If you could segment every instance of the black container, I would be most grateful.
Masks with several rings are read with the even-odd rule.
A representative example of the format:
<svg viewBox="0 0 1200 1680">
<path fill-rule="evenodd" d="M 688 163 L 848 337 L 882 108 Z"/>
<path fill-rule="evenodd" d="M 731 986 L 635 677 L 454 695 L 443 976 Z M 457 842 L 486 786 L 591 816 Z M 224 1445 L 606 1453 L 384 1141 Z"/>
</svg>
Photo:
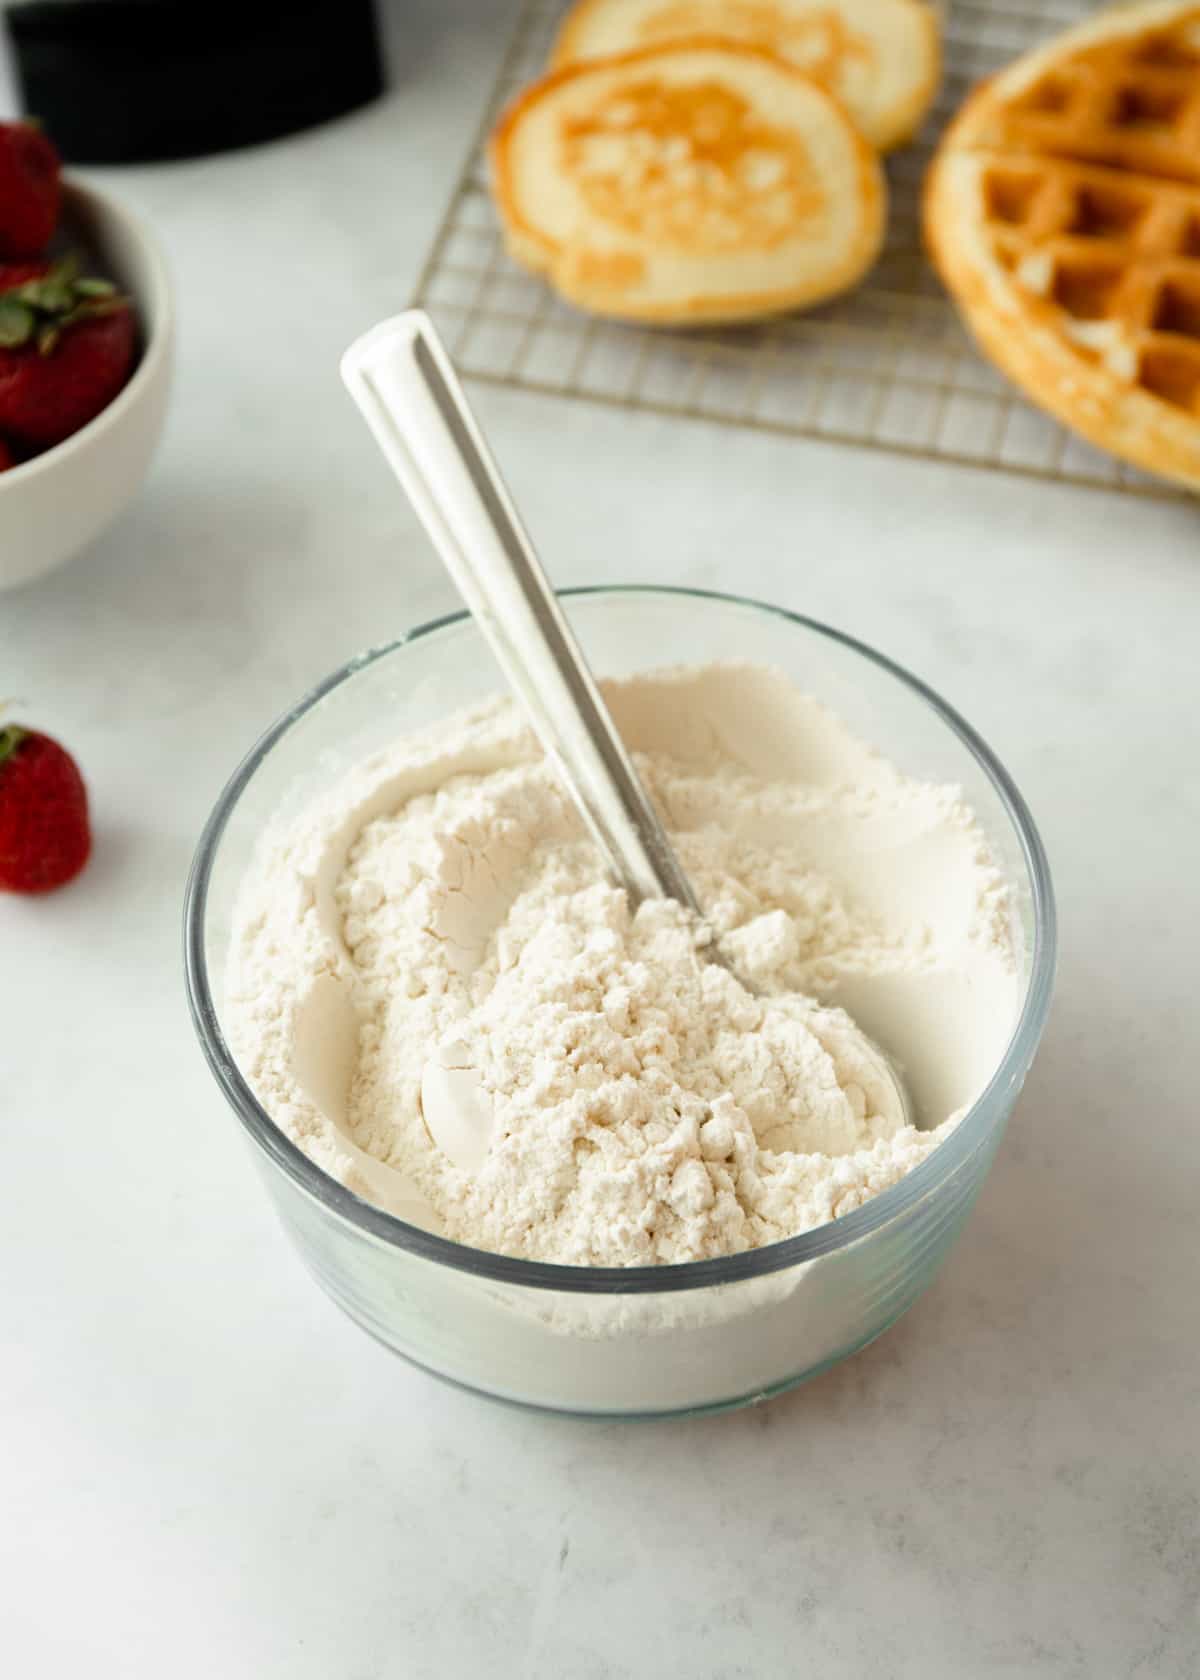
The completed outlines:
<svg viewBox="0 0 1200 1680">
<path fill-rule="evenodd" d="M 154 161 L 194 156 L 263 142 L 335 117 L 378 96 L 383 78 L 374 0 L 196 0 L 28 0 L 4 11 L 24 111 L 40 120 L 68 161 L 96 164 Z"/>
</svg>

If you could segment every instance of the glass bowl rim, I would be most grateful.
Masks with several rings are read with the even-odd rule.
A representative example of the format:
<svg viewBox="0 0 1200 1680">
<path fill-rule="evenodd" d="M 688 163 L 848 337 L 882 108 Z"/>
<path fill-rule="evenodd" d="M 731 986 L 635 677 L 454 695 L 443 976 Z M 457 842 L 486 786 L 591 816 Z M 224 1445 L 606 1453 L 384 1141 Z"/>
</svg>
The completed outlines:
<svg viewBox="0 0 1200 1680">
<path fill-rule="evenodd" d="M 814 1260 L 863 1240 L 937 1191 L 986 1142 L 1013 1085 L 1022 1083 L 1038 1047 L 1048 1014 L 1056 964 L 1057 918 L 1048 861 L 1029 809 L 1007 770 L 970 724 L 926 683 L 884 654 L 840 630 L 784 608 L 728 592 L 651 583 L 573 586 L 557 592 L 563 599 L 651 596 L 670 601 L 704 601 L 759 613 L 833 641 L 883 670 L 921 698 L 967 749 L 988 778 L 1018 839 L 1032 895 L 1034 934 L 1026 993 L 1009 1041 L 989 1081 L 946 1140 L 904 1178 L 847 1215 L 785 1240 L 721 1258 L 637 1267 L 588 1267 L 529 1260 L 476 1249 L 410 1224 L 361 1197 L 323 1171 L 270 1118 L 239 1069 L 221 1029 L 209 980 L 204 924 L 212 870 L 228 820 L 250 781 L 276 744 L 318 703 L 368 667 L 412 644 L 467 623 L 470 614 L 463 609 L 426 622 L 395 639 L 357 654 L 311 689 L 266 729 L 229 778 L 201 831 L 184 898 L 184 959 L 187 996 L 192 1022 L 211 1073 L 255 1145 L 300 1190 L 367 1236 L 422 1258 L 490 1280 L 531 1288 L 593 1294 L 665 1293 L 739 1282 Z"/>
</svg>

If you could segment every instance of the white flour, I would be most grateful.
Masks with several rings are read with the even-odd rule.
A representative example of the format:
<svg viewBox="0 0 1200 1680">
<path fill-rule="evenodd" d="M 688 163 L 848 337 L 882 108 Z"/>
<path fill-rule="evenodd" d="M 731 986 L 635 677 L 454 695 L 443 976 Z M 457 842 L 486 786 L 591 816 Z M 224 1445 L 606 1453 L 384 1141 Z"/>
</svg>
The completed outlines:
<svg viewBox="0 0 1200 1680">
<path fill-rule="evenodd" d="M 1010 1032 L 1018 994 L 1006 887 L 956 790 L 910 780 L 852 738 L 832 715 L 768 671 L 721 665 L 605 685 L 611 702 L 729 960 L 755 992 L 697 950 L 698 931 L 676 904 L 646 903 L 632 916 L 507 701 L 478 710 L 358 766 L 301 817 L 268 836 L 241 897 L 227 988 L 235 1051 L 269 1112 L 323 1167 L 363 1194 L 477 1248 L 572 1264 L 626 1265 L 691 1260 L 762 1246 L 840 1216 L 898 1180 L 933 1149 L 992 1072 Z M 928 1131 L 907 1126 L 838 1002 L 842 1001 L 901 1061 Z M 433 1141 L 426 1123 L 474 1116 L 485 1130 L 472 1171 L 454 1164 Z"/>
</svg>

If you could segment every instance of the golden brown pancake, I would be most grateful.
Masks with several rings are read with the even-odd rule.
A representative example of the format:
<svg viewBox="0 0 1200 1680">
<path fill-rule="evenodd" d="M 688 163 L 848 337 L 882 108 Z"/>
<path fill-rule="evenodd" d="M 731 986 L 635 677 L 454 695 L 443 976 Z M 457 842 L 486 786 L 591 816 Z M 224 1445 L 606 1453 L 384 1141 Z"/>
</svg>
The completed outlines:
<svg viewBox="0 0 1200 1680">
<path fill-rule="evenodd" d="M 940 46 L 935 12 L 924 0 L 578 0 L 560 30 L 550 61 L 553 68 L 614 53 L 702 36 L 726 38 L 765 48 L 800 68 L 839 97 L 866 138 L 879 150 L 890 149 L 908 138 L 918 126 L 936 92 L 940 70 Z"/>
<path fill-rule="evenodd" d="M 836 99 L 792 66 L 754 47 L 715 40 L 652 48 L 567 67 L 527 89 L 498 123 L 490 147 L 493 190 L 513 257 L 548 278 L 561 294 L 589 311 L 618 318 L 680 324 L 744 320 L 813 304 L 853 285 L 874 260 L 884 232 L 886 200 L 880 165 Z"/>
</svg>

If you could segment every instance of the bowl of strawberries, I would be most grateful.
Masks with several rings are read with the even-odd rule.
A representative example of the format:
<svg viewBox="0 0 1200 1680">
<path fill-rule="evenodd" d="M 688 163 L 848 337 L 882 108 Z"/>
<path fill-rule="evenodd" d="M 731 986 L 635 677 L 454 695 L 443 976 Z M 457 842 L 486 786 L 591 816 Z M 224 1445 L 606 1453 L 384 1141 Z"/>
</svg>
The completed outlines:
<svg viewBox="0 0 1200 1680">
<path fill-rule="evenodd" d="M 30 123 L 0 123 L 0 589 L 23 583 L 71 558 L 104 530 L 139 491 L 163 427 L 170 378 L 173 309 L 165 266 L 152 235 L 140 221 L 110 196 L 62 175 L 59 157 L 49 139 Z"/>
</svg>

